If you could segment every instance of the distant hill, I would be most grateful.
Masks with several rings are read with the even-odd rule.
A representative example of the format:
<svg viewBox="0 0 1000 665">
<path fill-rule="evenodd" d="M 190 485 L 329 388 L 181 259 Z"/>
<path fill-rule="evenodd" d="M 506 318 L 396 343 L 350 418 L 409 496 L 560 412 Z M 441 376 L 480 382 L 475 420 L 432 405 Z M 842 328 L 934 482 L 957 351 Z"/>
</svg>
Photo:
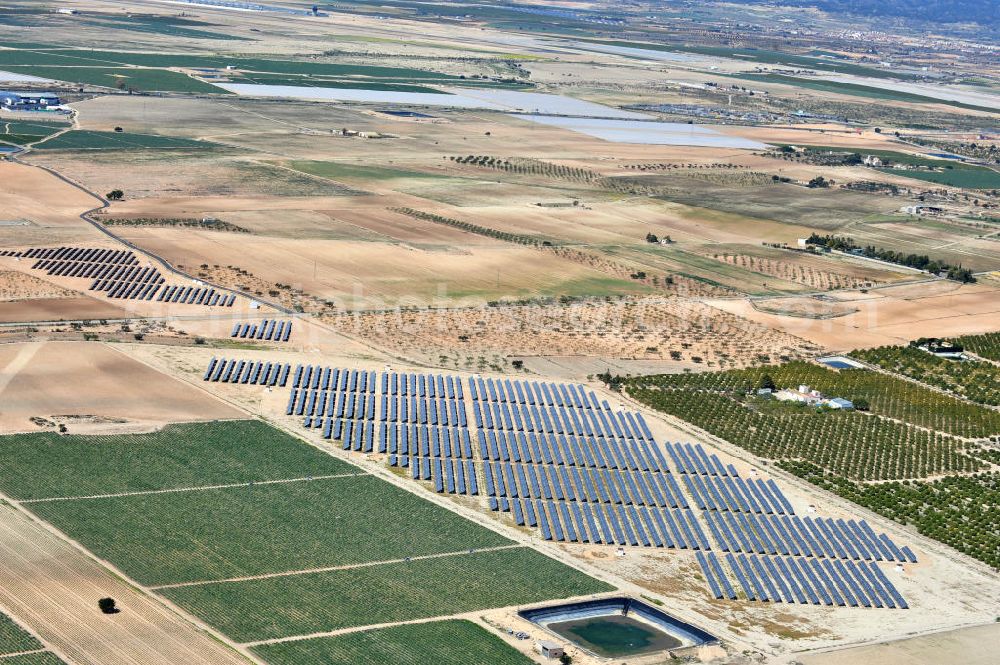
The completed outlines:
<svg viewBox="0 0 1000 665">
<path fill-rule="evenodd" d="M 856 15 L 897 17 L 942 23 L 952 23 L 973 22 L 987 26 L 997 21 L 998 5 L 997 0 L 922 0 L 918 3 L 914 0 L 776 0 L 735 0 L 747 4 L 780 4 L 788 6 L 798 6 L 815 7 L 831 13 L 847 13 Z"/>
</svg>

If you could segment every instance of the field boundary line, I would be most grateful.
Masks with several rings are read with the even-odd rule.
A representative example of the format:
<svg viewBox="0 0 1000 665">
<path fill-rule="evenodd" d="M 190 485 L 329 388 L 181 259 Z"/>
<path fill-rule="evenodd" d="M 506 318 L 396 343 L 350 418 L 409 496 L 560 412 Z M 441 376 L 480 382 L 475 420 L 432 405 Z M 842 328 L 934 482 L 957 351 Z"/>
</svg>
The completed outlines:
<svg viewBox="0 0 1000 665">
<path fill-rule="evenodd" d="M 277 484 L 282 484 L 320 480 L 367 476 L 372 474 L 362 472 L 358 473 L 332 474 L 317 476 L 309 476 L 283 479 L 279 479 L 201 486 L 194 486 L 107 494 L 61 497 L 50 497 L 35 499 L 20 500 L 20 504 L 32 504 L 62 501 L 88 500 L 187 492 Z"/>
<path fill-rule="evenodd" d="M 471 548 L 464 550 L 414 556 L 396 559 L 331 566 L 238 577 L 150 586 L 150 589 L 157 592 L 166 589 L 181 588 L 277 578 L 371 567 L 404 563 L 423 560 L 461 556 L 466 556 L 480 553 L 522 548 L 528 548 L 528 546 L 520 543 L 514 543 L 505 545 L 482 548 Z"/>
<path fill-rule="evenodd" d="M 41 648 L 30 650 L 0 654 L 0 661 L 7 659 L 21 656 L 45 653 L 54 653 L 48 648 L 44 647 Z"/>
<path fill-rule="evenodd" d="M 326 637 L 334 637 L 348 634 L 373 631 L 400 626 L 421 624 L 458 619 L 465 619 L 481 625 L 476 619 L 485 611 L 492 611 L 523 607 L 526 605 L 512 605 L 508 606 L 462 612 L 381 623 L 356 626 L 350 626 L 328 631 L 290 636 L 240 643 L 242 647 L 249 649 L 262 646 L 307 640 Z M 528 605 L 536 605 L 542 602 L 557 602 L 570 603 L 597 600 L 604 598 L 613 598 L 621 595 L 621 591 L 613 591 L 577 596 L 572 596 L 554 601 L 541 601 Z"/>
</svg>

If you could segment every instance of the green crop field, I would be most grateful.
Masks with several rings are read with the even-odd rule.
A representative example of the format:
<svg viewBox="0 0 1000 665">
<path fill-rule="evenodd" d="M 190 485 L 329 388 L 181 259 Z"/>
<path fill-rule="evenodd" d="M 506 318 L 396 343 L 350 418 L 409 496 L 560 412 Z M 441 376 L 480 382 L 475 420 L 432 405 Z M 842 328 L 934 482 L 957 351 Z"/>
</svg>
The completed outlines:
<svg viewBox="0 0 1000 665">
<path fill-rule="evenodd" d="M 304 665 L 308 663 L 323 663 L 327 665 L 354 665 L 365 662 L 401 665 L 469 665 L 473 663 L 489 663 L 493 665 L 530 665 L 535 662 L 509 646 L 500 639 L 473 623 L 463 620 L 447 620 L 350 633 L 344 635 L 280 643 L 258 647 L 254 651 L 272 665 Z"/>
<path fill-rule="evenodd" d="M 206 141 L 199 141 L 183 138 L 156 135 L 93 131 L 87 130 L 73 130 L 37 144 L 35 148 L 41 150 L 105 150 L 185 149 L 211 149 L 220 145 Z"/>
<path fill-rule="evenodd" d="M 463 80 L 458 76 L 410 67 L 394 67 L 326 62 L 219 56 L 214 54 L 180 54 L 74 49 L 46 49 L 42 50 L 18 50 L 0 51 L 0 66 L 7 70 L 12 65 L 31 66 L 47 65 L 66 66 L 106 65 L 111 66 L 132 65 L 138 67 L 161 68 L 173 67 L 196 68 L 224 68 L 230 65 L 239 71 L 277 74 L 304 75 L 333 78 L 351 77 L 386 78 L 402 81 L 417 79 Z"/>
<path fill-rule="evenodd" d="M 1000 172 L 983 167 L 955 163 L 943 167 L 941 171 L 929 171 L 898 169 L 878 169 L 881 171 L 905 177 L 955 187 L 971 189 L 995 189 L 1000 188 Z"/>
<path fill-rule="evenodd" d="M 1 665 L 64 665 L 64 662 L 53 653 L 46 651 L 19 655 L 0 659 Z"/>
<path fill-rule="evenodd" d="M 341 179 L 384 180 L 407 178 L 436 179 L 456 179 L 448 176 L 394 168 L 356 164 L 350 164 L 328 161 L 295 160 L 287 163 L 289 167 L 301 172 L 334 180 Z"/>
<path fill-rule="evenodd" d="M 958 343 L 962 344 L 965 349 L 981 357 L 996 361 L 1000 361 L 1000 332 L 995 332 L 979 335 L 970 335 L 961 337 L 956 339 Z"/>
<path fill-rule="evenodd" d="M 894 373 L 901 374 L 925 384 L 934 386 L 982 404 L 1000 406 L 1000 367 L 989 362 L 959 361 L 941 358 L 914 347 L 891 346 L 855 351 L 851 356 Z"/>
<path fill-rule="evenodd" d="M 179 72 L 164 69 L 80 66 L 4 66 L 5 70 L 71 83 L 101 86 L 111 88 L 133 89 L 139 91 L 160 91 L 205 94 L 231 94 L 224 90 L 198 80 Z"/>
<path fill-rule="evenodd" d="M 14 622 L 4 614 L 0 613 L 0 658 L 4 654 L 18 653 L 18 652 L 34 650 L 42 648 L 42 644 L 34 637 Z"/>
<path fill-rule="evenodd" d="M 20 501 L 52 497 L 85 496 L 315 476 L 357 472 L 355 468 L 259 421 L 247 420 L 170 425 L 155 433 L 105 436 L 59 436 L 55 432 L 0 436 L 0 491 Z"/>
<path fill-rule="evenodd" d="M 33 511 L 75 538 L 98 555 L 115 563 L 128 575 L 147 585 L 159 585 L 347 565 L 510 544 L 509 539 L 370 475 L 282 483 L 95 499 L 57 501 L 28 504 Z"/>
<path fill-rule="evenodd" d="M 806 384 L 830 397 L 843 397 L 852 401 L 867 400 L 872 413 L 942 433 L 963 437 L 982 437 L 1000 434 L 1000 412 L 972 404 L 904 380 L 865 370 L 851 370 L 835 371 L 809 362 L 792 362 L 785 364 L 714 373 L 646 377 L 633 380 L 629 385 L 638 388 L 661 388 L 665 390 L 693 392 L 702 391 L 728 398 L 725 393 L 742 392 L 757 387 L 764 374 L 770 374 L 778 388 L 790 388 Z"/>
<path fill-rule="evenodd" d="M 610 591 L 614 588 L 526 547 L 391 564 L 264 579 L 163 589 L 163 595 L 237 641 L 246 642 L 335 630 L 348 627 L 403 621 Z"/>
<path fill-rule="evenodd" d="M 914 481 L 885 483 L 871 485 L 856 483 L 828 474 L 805 462 L 781 462 L 780 467 L 898 522 L 915 526 L 919 532 L 980 560 L 995 568 L 1000 567 L 1000 512 L 996 508 L 1000 503 L 1000 473 L 985 473 L 968 476 L 950 476 L 927 482 Z"/>
</svg>

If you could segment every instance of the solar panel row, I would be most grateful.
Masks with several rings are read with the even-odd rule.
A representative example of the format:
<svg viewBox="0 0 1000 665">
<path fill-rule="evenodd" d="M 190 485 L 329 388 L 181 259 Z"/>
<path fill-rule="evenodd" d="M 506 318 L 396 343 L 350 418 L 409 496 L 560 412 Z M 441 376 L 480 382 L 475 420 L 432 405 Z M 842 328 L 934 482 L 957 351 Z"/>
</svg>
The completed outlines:
<svg viewBox="0 0 1000 665">
<path fill-rule="evenodd" d="M 264 319 L 261 323 L 235 323 L 231 333 L 231 338 L 252 339 L 270 341 L 288 341 L 292 330 L 292 321 L 280 321 Z"/>
<path fill-rule="evenodd" d="M 284 387 L 287 383 L 291 366 L 287 364 L 275 363 L 260 361 L 243 361 L 220 359 L 213 357 L 210 362 L 203 376 L 204 381 L 247 384 Z"/>
<path fill-rule="evenodd" d="M 218 292 L 213 288 L 175 286 L 165 286 L 157 297 L 155 301 L 185 304 L 195 304 L 209 306 L 232 307 L 236 300 L 236 295 Z"/>
<path fill-rule="evenodd" d="M 520 405 L 557 406 L 596 409 L 607 408 L 606 402 L 602 405 L 595 393 L 575 384 L 561 384 L 502 379 L 498 379 L 474 377 L 469 379 L 470 392 L 474 401 L 505 403 Z"/>
<path fill-rule="evenodd" d="M 686 487 L 694 498 L 696 508 L 725 511 L 773 514 L 792 514 L 792 508 L 773 480 L 750 479 L 746 480 L 738 476 L 704 476 L 684 474 L 681 477 Z"/>
<path fill-rule="evenodd" d="M 600 503 L 686 508 L 687 502 L 671 475 L 641 472 L 504 463 L 496 462 L 484 462 L 484 471 L 488 496 L 515 498 L 535 498 Z"/>
<path fill-rule="evenodd" d="M 381 399 L 380 420 L 390 422 L 414 423 L 436 425 L 453 425 L 464 427 L 468 425 L 464 400 L 460 399 L 436 398 L 409 396 L 389 396 L 383 395 Z"/>
<path fill-rule="evenodd" d="M 13 255 L 39 259 L 85 261 L 99 263 L 138 263 L 138 259 L 131 250 L 121 250 L 69 247 L 55 248 L 32 248 Z"/>
<path fill-rule="evenodd" d="M 405 455 L 389 454 L 389 466 L 411 469 L 411 478 L 432 481 L 436 492 L 472 496 L 478 496 L 478 486 L 475 467 L 471 461 L 467 461 Z"/>
<path fill-rule="evenodd" d="M 468 429 L 459 427 L 437 427 L 421 425 L 398 425 L 387 423 L 379 423 L 377 452 L 393 455 L 449 458 L 469 460 L 473 460 L 473 449 Z"/>
<path fill-rule="evenodd" d="M 700 444 L 689 444 L 664 442 L 664 446 L 679 473 L 727 477 L 728 476 L 739 476 L 735 468 L 731 465 L 723 465 L 718 456 L 714 454 L 708 455 Z"/>
<path fill-rule="evenodd" d="M 384 372 L 381 377 L 382 394 L 394 396 L 439 397 L 445 397 L 449 399 L 460 399 L 464 397 L 461 379 L 453 376 L 430 375 L 410 373 Z"/>
<path fill-rule="evenodd" d="M 601 468 L 627 469 L 668 473 L 666 462 L 656 445 L 641 441 L 619 441 L 602 437 L 583 437 L 486 430 L 479 430 L 478 439 L 483 458 L 489 460 L 523 462 Z"/>
<path fill-rule="evenodd" d="M 737 554 L 725 554 L 725 560 L 747 599 L 752 601 L 792 603 L 817 605 L 908 609 L 908 605 L 899 592 L 876 563 L 871 562 Z M 696 556 L 715 598 L 737 599 L 739 595 L 713 552 Z"/>
<path fill-rule="evenodd" d="M 603 410 L 585 410 L 555 406 L 536 406 L 484 403 L 473 401 L 473 415 L 477 428 L 545 433 L 572 434 L 583 436 L 601 436 L 635 440 L 649 440 L 642 434 L 630 413 L 616 413 Z"/>
<path fill-rule="evenodd" d="M 0 250 L 0 256 L 5 257 L 20 257 L 24 255 L 23 251 L 15 250 Z"/>
<path fill-rule="evenodd" d="M 781 516 L 705 511 L 703 514 L 722 551 L 765 554 L 776 554 L 828 558 L 883 561 L 905 561 L 905 556 L 885 534 L 877 535 L 865 521 L 787 516 Z"/>
<path fill-rule="evenodd" d="M 316 390 L 337 390 L 345 392 L 376 394 L 376 372 L 361 370 L 333 368 L 321 366 L 297 365 L 293 374 L 292 387 Z"/>
<path fill-rule="evenodd" d="M 375 418 L 376 396 L 365 393 L 353 393 L 334 390 L 329 391 L 321 390 L 297 389 L 293 388 L 287 406 L 286 415 L 313 417 L 334 417 L 340 419 L 363 420 L 373 424 Z"/>
<path fill-rule="evenodd" d="M 39 259 L 32 265 L 32 269 L 45 270 L 47 275 L 67 277 L 92 278 L 137 267 L 133 265 L 124 264 L 61 260 Z"/>
<path fill-rule="evenodd" d="M 512 513 L 517 525 L 539 528 L 544 539 L 553 541 L 701 550 L 707 549 L 708 545 L 690 511 L 609 504 L 594 504 L 522 499 L 501 499 L 489 498 L 491 509 Z"/>
</svg>

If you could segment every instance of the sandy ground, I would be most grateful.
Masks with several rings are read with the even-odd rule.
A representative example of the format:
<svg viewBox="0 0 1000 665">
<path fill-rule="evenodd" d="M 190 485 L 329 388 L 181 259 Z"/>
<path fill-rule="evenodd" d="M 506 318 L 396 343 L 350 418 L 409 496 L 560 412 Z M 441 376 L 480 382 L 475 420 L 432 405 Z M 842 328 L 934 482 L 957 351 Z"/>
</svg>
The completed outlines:
<svg viewBox="0 0 1000 665">
<path fill-rule="evenodd" d="M 241 413 L 221 403 L 194 393 L 183 384 L 162 375 L 107 346 L 94 342 L 72 343 L 52 343 L 5 344 L 0 350 L 0 433 L 39 431 L 29 418 L 74 415 L 138 422 L 153 428 L 167 423 L 243 417 Z"/>
<path fill-rule="evenodd" d="M 736 299 L 711 301 L 713 306 L 778 330 L 782 330 L 838 352 L 861 348 L 904 343 L 921 336 L 943 337 L 995 331 L 1000 325 L 1000 284 L 984 281 L 978 284 L 960 285 L 954 282 L 939 281 L 911 286 L 896 286 L 874 289 L 865 294 L 850 291 L 837 294 L 837 299 L 850 304 L 859 311 L 835 318 L 819 320 L 770 314 L 754 309 L 748 301 Z M 768 306 L 775 306 L 781 301 L 769 300 Z"/>
<path fill-rule="evenodd" d="M 1000 624 L 995 623 L 900 640 L 882 644 L 814 654 L 801 655 L 798 659 L 804 665 L 839 665 L 847 662 L 853 665 L 938 665 L 942 663 L 962 662 L 967 665 L 994 665 L 1000 652 Z"/>
<path fill-rule="evenodd" d="M 127 316 L 127 311 L 108 302 L 81 295 L 80 297 L 46 298 L 0 302 L 0 322 L 8 323 L 44 321 L 121 318 Z"/>
<path fill-rule="evenodd" d="M 99 205 L 98 201 L 43 170 L 10 162 L 0 161 L 0 199 L 4 201 L 3 220 L 25 219 L 44 226 L 79 227 L 88 225 L 77 215 Z"/>
<path fill-rule="evenodd" d="M 0 506 L 0 577 L 5 581 L 0 587 L 0 603 L 37 634 L 46 645 L 75 665 L 180 665 L 233 665 L 250 663 L 248 659 L 207 634 L 178 613 L 142 592 L 92 559 L 65 540 L 12 506 Z M 97 609 L 97 599 L 112 596 L 123 611 L 115 615 L 103 615 Z"/>
</svg>

